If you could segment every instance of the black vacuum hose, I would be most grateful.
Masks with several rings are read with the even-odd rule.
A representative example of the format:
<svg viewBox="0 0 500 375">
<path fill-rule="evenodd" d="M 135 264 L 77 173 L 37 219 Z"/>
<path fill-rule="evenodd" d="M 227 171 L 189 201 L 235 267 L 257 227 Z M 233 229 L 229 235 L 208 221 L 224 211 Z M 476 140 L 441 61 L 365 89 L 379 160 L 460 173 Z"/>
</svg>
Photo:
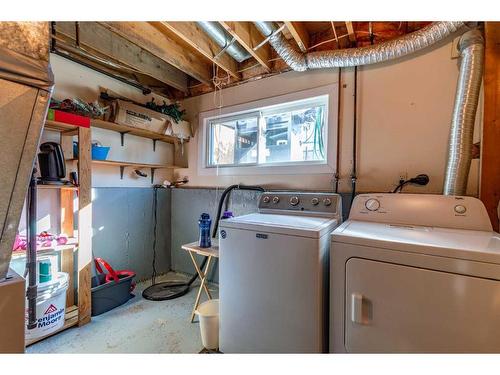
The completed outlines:
<svg viewBox="0 0 500 375">
<path fill-rule="evenodd" d="M 222 208 L 225 202 L 227 196 L 231 191 L 235 189 L 242 190 L 247 190 L 264 192 L 266 190 L 259 186 L 247 186 L 239 184 L 235 184 L 230 186 L 224 190 L 219 200 L 217 212 L 216 219 L 214 223 L 214 228 L 212 234 L 212 238 L 216 238 L 217 234 L 218 227 L 222 212 Z M 191 277 L 192 278 L 188 281 L 187 285 L 191 286 L 191 285 L 198 277 L 197 273 Z M 200 266 L 200 269 L 203 269 L 206 263 L 208 258 L 205 256 Z"/>
</svg>

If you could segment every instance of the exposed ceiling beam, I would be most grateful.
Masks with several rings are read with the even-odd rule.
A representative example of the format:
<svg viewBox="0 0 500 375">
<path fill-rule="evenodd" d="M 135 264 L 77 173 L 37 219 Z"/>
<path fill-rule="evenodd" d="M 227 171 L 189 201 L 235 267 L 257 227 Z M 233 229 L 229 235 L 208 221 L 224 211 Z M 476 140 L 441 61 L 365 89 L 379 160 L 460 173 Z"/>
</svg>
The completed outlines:
<svg viewBox="0 0 500 375">
<path fill-rule="evenodd" d="M 184 92 L 188 92 L 187 85 L 187 75 L 183 72 L 136 45 L 129 42 L 122 37 L 112 32 L 103 26 L 93 22 L 78 22 L 78 37 L 79 45 L 87 50 L 91 49 L 100 53 L 124 65 L 134 69 L 157 80 Z M 71 44 L 76 45 L 76 22 L 56 22 L 56 34 L 61 34 L 62 37 L 66 37 Z"/>
<path fill-rule="evenodd" d="M 224 52 L 220 54 L 221 48 L 194 22 L 161 22 L 162 25 L 209 60 L 224 70 L 236 79 L 240 79 L 240 75 L 238 72 L 238 63 L 231 56 Z"/>
<path fill-rule="evenodd" d="M 161 59 L 200 81 L 208 85 L 212 85 L 212 70 L 210 65 L 199 59 L 195 53 L 187 49 L 174 40 L 165 33 L 161 31 L 161 26 L 154 22 L 101 22 L 99 23 L 128 40 L 144 49 Z"/>
<path fill-rule="evenodd" d="M 299 47 L 302 52 L 307 52 L 309 45 L 309 36 L 308 32 L 304 26 L 303 22 L 287 21 L 283 21 L 294 39 L 297 43 Z"/>
<path fill-rule="evenodd" d="M 356 41 L 356 36 L 354 30 L 354 28 L 352 22 L 348 21 L 345 22 L 347 30 L 349 37 L 349 39 L 351 43 L 355 43 Z"/>
<path fill-rule="evenodd" d="M 220 21 L 220 23 L 250 54 L 268 71 L 272 70 L 269 61 L 272 52 L 268 43 L 255 50 L 254 49 L 263 39 L 262 35 L 251 22 Z"/>
</svg>

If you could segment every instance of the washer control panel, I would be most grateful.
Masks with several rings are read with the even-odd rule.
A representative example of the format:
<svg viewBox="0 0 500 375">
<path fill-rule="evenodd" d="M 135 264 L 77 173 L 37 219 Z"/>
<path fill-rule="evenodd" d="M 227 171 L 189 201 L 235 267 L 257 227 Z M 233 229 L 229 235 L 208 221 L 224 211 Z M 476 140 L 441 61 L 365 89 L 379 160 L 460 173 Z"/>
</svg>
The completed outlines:
<svg viewBox="0 0 500 375">
<path fill-rule="evenodd" d="M 259 203 L 259 211 L 269 212 L 271 211 L 295 211 L 299 212 L 332 215 L 339 215 L 341 211 L 341 198 L 339 194 L 330 193 L 294 192 L 266 192 L 261 195 Z"/>
</svg>

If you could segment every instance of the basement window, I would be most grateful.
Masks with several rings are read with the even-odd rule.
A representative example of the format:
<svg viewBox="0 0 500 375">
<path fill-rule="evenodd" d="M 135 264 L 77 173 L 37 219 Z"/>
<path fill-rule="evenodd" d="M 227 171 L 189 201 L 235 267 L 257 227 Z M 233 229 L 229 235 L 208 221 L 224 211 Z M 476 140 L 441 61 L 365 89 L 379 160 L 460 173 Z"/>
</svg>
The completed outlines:
<svg viewBox="0 0 500 375">
<path fill-rule="evenodd" d="M 287 100 L 297 96 L 297 93 L 260 101 L 264 105 L 258 106 L 248 105 L 246 110 L 231 113 L 229 108 L 217 116 L 201 116 L 204 132 L 203 143 L 201 151 L 203 155 L 201 169 L 205 170 L 202 174 L 223 174 L 316 173 L 332 173 L 330 148 L 335 151 L 336 141 L 329 133 L 334 131 L 329 126 L 329 107 L 332 101 L 330 94 L 314 95 L 318 89 L 313 89 L 311 93 L 301 93 L 304 97 L 297 100 Z M 314 166 L 327 168 L 309 168 Z M 336 126 L 336 115 L 334 119 Z"/>
</svg>

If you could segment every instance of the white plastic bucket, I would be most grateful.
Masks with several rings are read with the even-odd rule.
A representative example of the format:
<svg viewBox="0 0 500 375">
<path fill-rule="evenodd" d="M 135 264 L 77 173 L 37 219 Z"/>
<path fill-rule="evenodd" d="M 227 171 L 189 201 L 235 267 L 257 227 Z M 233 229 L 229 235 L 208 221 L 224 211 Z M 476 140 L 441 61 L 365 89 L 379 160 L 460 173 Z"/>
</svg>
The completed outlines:
<svg viewBox="0 0 500 375">
<path fill-rule="evenodd" d="M 219 344 L 219 299 L 213 299 L 202 303 L 198 307 L 195 311 L 195 313 L 199 318 L 202 343 L 205 348 L 210 350 L 214 350 L 218 348 Z"/>
<path fill-rule="evenodd" d="M 67 273 L 59 272 L 52 276 L 52 280 L 38 285 L 38 292 L 36 302 L 36 314 L 37 324 L 36 328 L 30 330 L 26 328 L 26 339 L 36 339 L 50 334 L 62 328 L 65 320 L 66 294 L 68 286 L 68 281 L 69 277 Z M 26 300 L 26 326 L 28 321 L 28 303 Z"/>
</svg>

